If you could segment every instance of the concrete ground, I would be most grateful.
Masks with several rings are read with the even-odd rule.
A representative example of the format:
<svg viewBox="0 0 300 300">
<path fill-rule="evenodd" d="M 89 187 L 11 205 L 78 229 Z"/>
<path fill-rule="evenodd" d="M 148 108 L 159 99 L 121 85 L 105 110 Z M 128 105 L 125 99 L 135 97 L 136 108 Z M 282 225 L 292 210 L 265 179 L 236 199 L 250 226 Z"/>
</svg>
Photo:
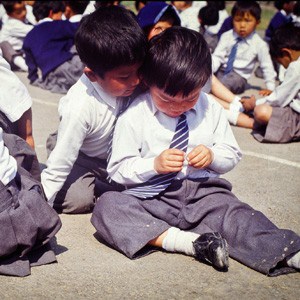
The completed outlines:
<svg viewBox="0 0 300 300">
<path fill-rule="evenodd" d="M 190 257 L 179 254 L 156 252 L 138 260 L 131 260 L 97 240 L 94 227 L 90 223 L 90 214 L 82 215 L 61 215 L 63 225 L 56 238 L 52 240 L 58 263 L 32 268 L 32 274 L 25 278 L 20 278 L 0 276 L 0 299 L 194 299 L 300 299 L 300 273 L 270 278 L 248 268 L 236 261 L 230 259 L 230 267 L 227 273 L 219 273 L 211 267 L 198 262 Z M 248 203 L 265 214 L 280 227 L 292 229 L 300 235 L 300 189 L 299 185 L 300 171 L 300 143 L 284 144 L 260 144 L 252 137 L 248 129 L 233 127 L 234 132 L 244 154 L 243 159 L 235 169 L 224 176 L 233 184 L 233 192 L 243 201 Z M 16 73 L 27 86 L 33 99 L 33 126 L 38 158 L 43 165 L 46 161 L 45 141 L 48 135 L 56 129 L 58 124 L 57 105 L 61 96 L 29 85 L 25 73 Z M 258 95 L 258 90 L 254 87 L 261 85 L 262 81 L 252 77 L 253 88 L 245 93 Z"/>
</svg>

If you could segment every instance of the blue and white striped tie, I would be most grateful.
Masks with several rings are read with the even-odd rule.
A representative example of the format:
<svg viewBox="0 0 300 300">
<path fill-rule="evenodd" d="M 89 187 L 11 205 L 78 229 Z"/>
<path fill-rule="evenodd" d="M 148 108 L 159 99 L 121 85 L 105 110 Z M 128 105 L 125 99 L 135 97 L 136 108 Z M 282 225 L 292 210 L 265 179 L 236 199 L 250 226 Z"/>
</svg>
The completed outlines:
<svg viewBox="0 0 300 300">
<path fill-rule="evenodd" d="M 163 174 L 159 174 L 153 177 L 143 184 L 137 186 L 123 191 L 123 193 L 132 195 L 141 198 L 150 198 L 155 196 L 166 189 L 171 183 L 179 172 L 172 172 L 174 173 Z M 174 136 L 171 143 L 170 148 L 176 148 L 186 152 L 188 146 L 189 132 L 188 125 L 186 119 L 186 115 L 182 114 L 179 118 L 176 128 Z"/>
<path fill-rule="evenodd" d="M 237 50 L 239 42 L 242 41 L 242 38 L 238 37 L 236 42 L 233 46 L 229 55 L 226 68 L 224 72 L 224 76 L 225 75 L 231 72 L 233 68 L 234 61 L 236 57 Z"/>
</svg>

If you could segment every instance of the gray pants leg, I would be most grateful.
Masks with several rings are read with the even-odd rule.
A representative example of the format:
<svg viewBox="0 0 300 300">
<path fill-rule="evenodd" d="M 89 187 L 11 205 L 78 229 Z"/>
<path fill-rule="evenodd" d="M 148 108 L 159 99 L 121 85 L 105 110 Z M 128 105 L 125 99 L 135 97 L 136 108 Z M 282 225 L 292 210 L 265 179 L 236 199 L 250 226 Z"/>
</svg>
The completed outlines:
<svg viewBox="0 0 300 300">
<path fill-rule="evenodd" d="M 217 78 L 232 92 L 235 94 L 240 94 L 244 92 L 246 88 L 247 82 L 247 80 L 235 72 L 233 71 L 225 75 L 224 74 L 223 70 L 221 70 L 216 73 Z"/>
<path fill-rule="evenodd" d="M 91 212 L 94 206 L 96 198 L 106 191 L 122 191 L 124 187 L 113 182 L 110 183 L 106 180 L 108 175 L 106 169 L 107 161 L 96 158 L 90 157 L 79 151 L 79 156 L 75 162 L 72 169 L 65 182 L 61 190 L 57 194 L 53 203 L 49 203 L 58 213 L 84 213 Z M 56 144 L 57 138 L 57 132 L 50 134 L 46 143 L 47 154 L 50 155 Z"/>
<path fill-rule="evenodd" d="M 270 275 L 277 275 L 287 272 L 293 272 L 292 268 L 275 268 L 277 264 L 290 254 L 297 252 L 300 248 L 300 239 L 297 234 L 289 230 L 278 229 L 266 216 L 238 200 L 231 192 L 231 186 L 225 179 L 207 178 L 199 181 L 186 180 L 174 182 L 165 192 L 162 196 L 153 199 L 143 200 L 117 192 L 108 192 L 101 196 L 96 204 L 92 217 L 92 222 L 100 236 L 113 247 L 122 252 L 130 258 L 138 257 L 142 250 L 148 242 L 159 235 L 172 226 L 188 231 L 192 231 L 200 234 L 217 231 L 226 239 L 229 245 L 229 252 L 231 257 L 260 272 Z"/>
</svg>

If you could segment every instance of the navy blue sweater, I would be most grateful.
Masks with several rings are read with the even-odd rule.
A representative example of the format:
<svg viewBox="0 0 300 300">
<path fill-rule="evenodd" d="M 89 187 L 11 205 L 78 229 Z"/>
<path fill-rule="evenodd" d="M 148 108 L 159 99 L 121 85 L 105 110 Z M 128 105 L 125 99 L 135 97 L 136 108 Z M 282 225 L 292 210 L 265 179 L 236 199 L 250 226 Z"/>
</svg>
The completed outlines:
<svg viewBox="0 0 300 300">
<path fill-rule="evenodd" d="M 26 36 L 23 43 L 23 49 L 25 53 L 25 58 L 29 71 L 28 77 L 31 83 L 35 81 L 38 77 L 38 67 L 41 71 L 43 81 L 49 73 L 63 63 L 71 59 L 73 55 L 70 51 L 70 49 L 74 44 L 74 36 L 79 25 L 79 23 L 72 23 L 67 20 L 60 21 L 51 21 L 42 23 L 35 26 Z"/>
</svg>

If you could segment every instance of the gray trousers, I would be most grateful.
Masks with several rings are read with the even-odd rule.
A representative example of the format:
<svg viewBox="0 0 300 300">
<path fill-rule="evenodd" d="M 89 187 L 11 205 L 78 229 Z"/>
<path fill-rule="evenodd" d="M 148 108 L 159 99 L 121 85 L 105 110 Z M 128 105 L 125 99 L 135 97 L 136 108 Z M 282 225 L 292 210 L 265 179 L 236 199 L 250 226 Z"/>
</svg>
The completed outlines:
<svg viewBox="0 0 300 300">
<path fill-rule="evenodd" d="M 233 93 L 236 94 L 240 94 L 244 92 L 246 88 L 247 82 L 247 80 L 235 72 L 233 71 L 232 71 L 224 76 L 224 71 L 225 70 L 221 69 L 214 75 Z"/>
<path fill-rule="evenodd" d="M 40 182 L 34 179 L 31 175 L 22 165 L 17 156 L 18 170 L 16 177 L 7 185 L 3 185 L 0 180 L 0 274 L 20 276 L 30 275 L 30 266 L 45 264 L 56 261 L 55 254 L 51 249 L 48 242 L 57 232 L 61 226 L 61 222 L 56 212 L 48 205 L 42 192 L 42 188 Z M 27 145 L 25 141 L 12 134 L 4 134 L 4 141 L 9 150 L 11 155 L 18 154 L 21 149 L 25 160 L 27 153 L 30 157 L 32 149 Z"/>
<path fill-rule="evenodd" d="M 124 187 L 113 182 L 108 182 L 107 179 L 108 175 L 106 169 L 107 164 L 106 160 L 88 156 L 79 151 L 79 155 L 73 166 L 71 171 L 66 180 L 63 186 L 56 196 L 53 203 L 49 203 L 58 213 L 84 213 L 91 212 L 94 207 L 96 199 L 103 193 L 107 191 L 120 191 L 124 189 Z M 49 154 L 55 148 L 57 133 L 53 133 L 48 137 L 46 146 Z"/>
<path fill-rule="evenodd" d="M 149 241 L 157 237 L 171 227 L 176 227 L 182 230 L 194 232 L 200 234 L 217 231 L 226 239 L 229 245 L 229 252 L 230 256 L 253 269 L 268 275 L 272 276 L 295 271 L 291 268 L 284 267 L 280 268 L 276 265 L 290 254 L 300 250 L 300 237 L 295 233 L 289 230 L 278 229 L 267 217 L 260 212 L 255 210 L 248 205 L 238 200 L 231 191 L 231 184 L 224 179 L 214 178 L 204 178 L 206 179 L 176 181 L 161 195 L 152 199 L 144 200 L 118 192 L 107 192 L 100 197 L 95 206 L 92 216 L 91 221 L 100 237 L 111 246 L 131 258 L 136 258 L 155 250 L 147 245 Z"/>
</svg>

